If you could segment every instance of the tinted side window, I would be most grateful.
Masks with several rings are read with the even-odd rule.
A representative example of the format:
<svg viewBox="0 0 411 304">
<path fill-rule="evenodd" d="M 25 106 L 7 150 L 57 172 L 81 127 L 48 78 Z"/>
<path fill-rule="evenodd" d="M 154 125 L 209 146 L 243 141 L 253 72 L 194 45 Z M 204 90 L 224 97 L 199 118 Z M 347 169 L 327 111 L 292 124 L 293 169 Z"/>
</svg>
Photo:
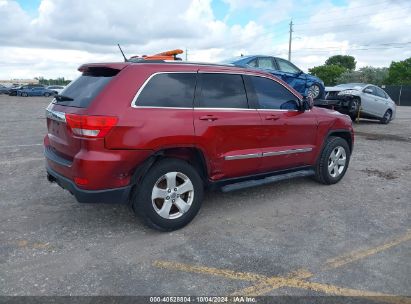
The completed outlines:
<svg viewBox="0 0 411 304">
<path fill-rule="evenodd" d="M 255 94 L 257 101 L 259 109 L 273 109 L 294 110 L 298 110 L 298 98 L 280 84 L 273 80 L 267 78 L 251 76 L 249 78 Z"/>
<path fill-rule="evenodd" d="M 381 89 L 377 87 L 376 88 L 377 96 L 384 98 L 388 98 L 387 97 L 384 91 Z"/>
<path fill-rule="evenodd" d="M 372 93 L 368 93 L 366 94 L 371 94 L 377 96 L 377 92 L 375 87 L 371 86 L 366 87 L 364 90 L 367 89 L 372 91 Z"/>
<path fill-rule="evenodd" d="M 201 82 L 201 93 L 199 97 L 199 107 L 218 108 L 248 108 L 247 98 L 242 77 L 241 75 L 212 73 L 200 74 Z"/>
<path fill-rule="evenodd" d="M 193 108 L 193 102 L 196 77 L 196 73 L 161 73 L 153 76 L 148 82 L 140 93 L 135 104 L 139 106 L 164 107 L 176 107 Z"/>
</svg>

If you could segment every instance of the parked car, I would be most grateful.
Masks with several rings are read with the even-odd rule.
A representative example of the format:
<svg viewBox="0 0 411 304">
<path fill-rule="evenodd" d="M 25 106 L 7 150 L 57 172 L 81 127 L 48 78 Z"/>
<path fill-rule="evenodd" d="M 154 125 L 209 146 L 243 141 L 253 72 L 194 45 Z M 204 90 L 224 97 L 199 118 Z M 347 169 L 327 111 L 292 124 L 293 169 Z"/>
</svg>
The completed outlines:
<svg viewBox="0 0 411 304">
<path fill-rule="evenodd" d="M 39 84 L 30 84 L 28 85 L 15 86 L 11 88 L 10 87 L 9 94 L 11 96 L 17 96 L 17 92 L 20 90 L 27 89 L 29 89 L 37 87 L 44 88 L 44 86 Z"/>
<path fill-rule="evenodd" d="M 31 96 L 43 96 L 48 97 L 56 94 L 54 91 L 47 89 L 43 87 L 38 87 L 24 88 L 23 86 L 23 88 L 17 91 L 17 95 L 20 96 L 26 97 Z"/>
<path fill-rule="evenodd" d="M 310 96 L 314 99 L 323 99 L 325 90 L 323 81 L 317 77 L 305 73 L 289 61 L 281 58 L 261 55 L 251 55 L 249 56 L 242 56 L 227 60 L 225 63 L 229 63 L 237 66 L 249 68 L 256 68 L 264 70 L 280 78 L 291 86 L 303 96 Z"/>
<path fill-rule="evenodd" d="M 313 107 L 312 98 L 304 98 L 284 82 L 269 73 L 225 65 L 189 64 L 176 61 L 160 63 L 116 63 L 86 64 L 78 68 L 83 74 L 66 88 L 63 94 L 56 97 L 46 110 L 48 132 L 43 140 L 49 182 L 55 182 L 72 193 L 79 202 L 97 202 L 126 203 L 152 227 L 161 230 L 174 230 L 182 227 L 191 221 L 200 209 L 204 189 L 219 189 L 229 191 L 294 177 L 313 176 L 322 184 L 334 184 L 341 180 L 347 169 L 353 148 L 354 136 L 351 119 L 346 115 L 326 109 Z"/>
<path fill-rule="evenodd" d="M 65 86 L 56 85 L 52 85 L 45 88 L 52 91 L 56 93 L 54 94 L 59 94 L 64 90 Z"/>
<path fill-rule="evenodd" d="M 387 124 L 396 117 L 396 107 L 395 103 L 384 90 L 372 84 L 358 83 L 349 83 L 347 84 L 342 84 L 332 87 L 326 87 L 326 99 L 340 101 L 337 105 L 336 109 L 349 114 L 354 121 L 358 115 L 363 118 L 378 119 L 382 124 Z"/>
<path fill-rule="evenodd" d="M 10 88 L 6 87 L 7 86 L 0 85 L 0 94 L 9 94 L 9 92 Z"/>
</svg>

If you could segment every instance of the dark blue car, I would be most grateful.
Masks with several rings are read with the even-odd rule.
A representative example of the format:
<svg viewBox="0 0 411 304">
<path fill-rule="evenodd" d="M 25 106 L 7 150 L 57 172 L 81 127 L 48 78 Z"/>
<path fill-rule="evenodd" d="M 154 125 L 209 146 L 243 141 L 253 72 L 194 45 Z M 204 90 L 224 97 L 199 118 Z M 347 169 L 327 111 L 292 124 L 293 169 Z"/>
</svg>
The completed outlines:
<svg viewBox="0 0 411 304">
<path fill-rule="evenodd" d="M 225 61 L 227 63 L 242 67 L 262 69 L 278 77 L 287 83 L 302 95 L 305 96 L 310 96 L 314 99 L 324 99 L 325 89 L 324 84 L 322 80 L 312 75 L 304 73 L 300 69 L 290 62 L 282 58 L 260 55 L 251 55 L 238 57 Z"/>
<path fill-rule="evenodd" d="M 47 89 L 43 87 L 23 87 L 23 88 L 17 91 L 17 95 L 20 96 L 26 97 L 29 96 L 43 96 L 48 97 L 56 94 L 55 93 L 55 92 L 51 90 Z"/>
</svg>

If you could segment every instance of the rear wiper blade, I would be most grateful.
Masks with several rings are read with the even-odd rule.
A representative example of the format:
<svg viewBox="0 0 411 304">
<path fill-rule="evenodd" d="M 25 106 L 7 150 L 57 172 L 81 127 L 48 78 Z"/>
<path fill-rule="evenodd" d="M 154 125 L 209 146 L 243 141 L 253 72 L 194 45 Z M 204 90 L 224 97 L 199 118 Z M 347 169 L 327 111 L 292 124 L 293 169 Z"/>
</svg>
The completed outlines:
<svg viewBox="0 0 411 304">
<path fill-rule="evenodd" d="M 56 102 L 57 101 L 73 101 L 74 99 L 70 97 L 62 95 L 55 95 Z"/>
</svg>

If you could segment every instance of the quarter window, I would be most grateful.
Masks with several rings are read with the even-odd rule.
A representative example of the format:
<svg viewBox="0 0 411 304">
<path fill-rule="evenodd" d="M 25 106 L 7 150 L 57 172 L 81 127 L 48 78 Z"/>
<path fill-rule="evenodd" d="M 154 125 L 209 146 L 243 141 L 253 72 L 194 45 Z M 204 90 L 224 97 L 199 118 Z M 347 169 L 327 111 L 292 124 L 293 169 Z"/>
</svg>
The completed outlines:
<svg viewBox="0 0 411 304">
<path fill-rule="evenodd" d="M 201 74 L 201 93 L 199 99 L 199 107 L 206 108 L 248 108 L 247 98 L 242 77 L 241 75 L 212 73 Z"/>
<path fill-rule="evenodd" d="M 150 79 L 141 92 L 138 97 L 136 103 L 138 106 L 161 107 L 176 107 L 193 108 L 193 102 L 196 77 L 196 73 L 162 73 L 155 75 Z"/>
<path fill-rule="evenodd" d="M 297 97 L 288 90 L 283 86 L 275 81 L 267 78 L 254 76 L 250 76 L 250 79 L 259 109 L 272 109 L 293 110 L 297 110 L 299 102 Z"/>
</svg>

